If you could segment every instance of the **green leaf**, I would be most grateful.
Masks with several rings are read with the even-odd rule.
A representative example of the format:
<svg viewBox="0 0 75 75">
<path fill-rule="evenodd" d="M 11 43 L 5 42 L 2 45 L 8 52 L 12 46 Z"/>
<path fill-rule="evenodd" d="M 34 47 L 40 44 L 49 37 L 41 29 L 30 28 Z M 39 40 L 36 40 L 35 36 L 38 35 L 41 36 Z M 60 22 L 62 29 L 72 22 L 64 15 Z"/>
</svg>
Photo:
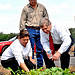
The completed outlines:
<svg viewBox="0 0 75 75">
<path fill-rule="evenodd" d="M 6 68 L 12 71 L 11 72 L 15 75 L 15 73 L 10 67 Z"/>
</svg>

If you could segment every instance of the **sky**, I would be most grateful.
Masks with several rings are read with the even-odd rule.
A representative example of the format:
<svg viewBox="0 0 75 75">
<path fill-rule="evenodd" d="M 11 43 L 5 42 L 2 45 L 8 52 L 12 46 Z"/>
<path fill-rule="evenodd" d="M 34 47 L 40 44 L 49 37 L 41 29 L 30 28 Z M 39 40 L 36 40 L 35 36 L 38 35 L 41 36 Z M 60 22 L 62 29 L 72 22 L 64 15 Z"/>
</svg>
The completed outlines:
<svg viewBox="0 0 75 75">
<path fill-rule="evenodd" d="M 75 14 L 75 0 L 37 0 L 37 2 L 43 4 L 47 10 L 49 17 L 49 19 L 52 23 L 53 24 L 63 25 L 67 27 L 68 28 L 75 28 L 75 16 L 74 18 Z M 19 33 L 19 26 L 21 14 L 22 10 L 24 7 L 25 6 L 29 3 L 29 0 L 0 0 L 0 32 L 7 33 Z"/>
</svg>

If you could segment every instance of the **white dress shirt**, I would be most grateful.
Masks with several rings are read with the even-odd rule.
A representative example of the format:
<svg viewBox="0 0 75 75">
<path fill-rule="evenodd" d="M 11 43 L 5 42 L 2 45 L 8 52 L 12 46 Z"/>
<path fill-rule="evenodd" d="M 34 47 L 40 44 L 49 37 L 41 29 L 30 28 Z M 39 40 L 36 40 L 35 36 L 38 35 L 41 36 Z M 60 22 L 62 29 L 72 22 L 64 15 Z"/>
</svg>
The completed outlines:
<svg viewBox="0 0 75 75">
<path fill-rule="evenodd" d="M 15 58 L 18 62 L 19 66 L 21 61 L 21 63 L 24 63 L 24 59 L 28 58 L 26 57 L 28 56 L 32 56 L 32 50 L 30 40 L 28 42 L 25 48 L 20 42 L 19 39 L 16 39 L 3 53 L 1 59 L 2 60 L 6 60 L 10 58 L 15 57 Z"/>
<path fill-rule="evenodd" d="M 56 44 L 61 44 L 60 48 L 59 48 L 58 52 L 62 53 L 61 54 L 67 50 L 71 43 L 71 40 L 70 35 L 71 35 L 68 29 L 63 26 L 59 25 L 61 26 L 56 25 L 52 25 L 51 31 L 50 31 L 53 39 L 53 43 Z M 44 33 L 42 30 L 42 28 L 40 31 L 41 43 L 42 44 L 44 49 L 46 52 L 50 50 L 49 41 L 49 34 Z"/>
</svg>

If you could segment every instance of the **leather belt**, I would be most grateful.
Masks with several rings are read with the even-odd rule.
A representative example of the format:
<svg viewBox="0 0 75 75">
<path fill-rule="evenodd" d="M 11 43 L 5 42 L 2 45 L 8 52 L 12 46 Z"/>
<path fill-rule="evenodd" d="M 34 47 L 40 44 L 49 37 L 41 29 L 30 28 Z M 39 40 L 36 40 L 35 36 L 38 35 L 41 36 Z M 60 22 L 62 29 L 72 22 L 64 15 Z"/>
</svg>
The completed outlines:
<svg viewBox="0 0 75 75">
<path fill-rule="evenodd" d="M 27 28 L 31 28 L 36 30 L 40 30 L 40 27 L 28 26 L 25 27 Z"/>
</svg>

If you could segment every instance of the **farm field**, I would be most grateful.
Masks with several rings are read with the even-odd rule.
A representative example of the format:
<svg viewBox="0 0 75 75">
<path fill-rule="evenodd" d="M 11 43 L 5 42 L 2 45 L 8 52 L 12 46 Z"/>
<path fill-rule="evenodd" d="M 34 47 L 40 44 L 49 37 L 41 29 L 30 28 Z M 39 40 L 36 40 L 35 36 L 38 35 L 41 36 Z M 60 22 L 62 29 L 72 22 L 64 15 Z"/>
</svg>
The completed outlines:
<svg viewBox="0 0 75 75">
<path fill-rule="evenodd" d="M 71 69 L 71 72 L 75 72 L 75 57 L 73 56 L 71 56 L 70 65 L 69 69 Z M 0 64 L 0 75 L 7 75 L 5 74 L 10 75 L 11 75 L 10 71 L 6 69 L 1 66 L 1 62 Z M 55 62 L 55 65 L 59 67 L 60 67 L 60 60 L 59 62 L 60 58 L 59 60 Z M 45 64 L 44 62 L 44 71 L 46 69 Z M 35 59 L 36 61 L 36 56 Z M 0 57 L 1 59 L 1 55 Z"/>
</svg>

